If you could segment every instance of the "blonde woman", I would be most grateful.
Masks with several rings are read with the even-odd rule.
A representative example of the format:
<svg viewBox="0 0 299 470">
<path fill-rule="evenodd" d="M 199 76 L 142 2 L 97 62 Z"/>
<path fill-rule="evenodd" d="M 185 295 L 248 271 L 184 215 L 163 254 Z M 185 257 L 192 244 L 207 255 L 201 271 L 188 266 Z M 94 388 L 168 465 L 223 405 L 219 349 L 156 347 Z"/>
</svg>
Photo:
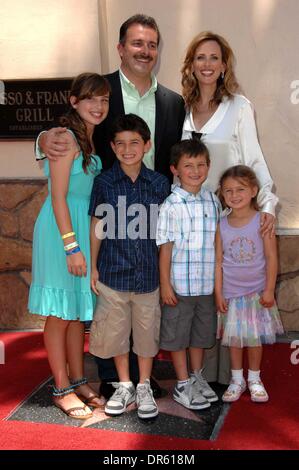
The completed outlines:
<svg viewBox="0 0 299 470">
<path fill-rule="evenodd" d="M 233 52 L 227 41 L 217 34 L 207 31 L 199 34 L 193 39 L 188 47 L 182 70 L 182 93 L 186 104 L 187 112 L 183 128 L 182 139 L 195 138 L 201 139 L 209 149 L 211 161 L 210 171 L 204 187 L 211 191 L 215 191 L 222 173 L 229 167 L 240 164 L 249 166 L 256 174 L 259 184 L 258 203 L 261 208 L 261 235 L 264 236 L 266 232 L 270 231 L 272 237 L 274 233 L 275 209 L 278 199 L 272 192 L 273 182 L 258 141 L 253 109 L 249 100 L 240 94 L 240 88 L 234 73 L 234 64 L 235 60 Z M 205 371 L 206 378 L 210 381 L 217 380 L 222 383 L 229 383 L 230 375 L 229 359 L 226 349 L 221 347 L 220 360 L 217 359 L 214 347 L 206 356 L 207 360 Z"/>
</svg>

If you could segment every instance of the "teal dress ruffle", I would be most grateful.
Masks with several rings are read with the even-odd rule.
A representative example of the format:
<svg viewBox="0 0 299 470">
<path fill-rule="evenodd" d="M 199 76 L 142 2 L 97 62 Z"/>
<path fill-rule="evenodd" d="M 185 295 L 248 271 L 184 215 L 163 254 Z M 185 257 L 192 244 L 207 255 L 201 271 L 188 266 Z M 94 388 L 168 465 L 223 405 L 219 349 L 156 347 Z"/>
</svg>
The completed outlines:
<svg viewBox="0 0 299 470">
<path fill-rule="evenodd" d="M 67 320 L 92 321 L 95 299 L 90 287 L 90 244 L 89 240 L 90 220 L 88 213 L 90 196 L 94 178 L 101 170 L 102 166 L 100 158 L 95 155 L 91 164 L 88 168 L 88 174 L 84 172 L 82 165 L 83 157 L 81 153 L 73 162 L 70 174 L 69 187 L 67 198 L 73 229 L 76 234 L 76 238 L 85 257 L 87 264 L 87 277 L 75 277 L 68 272 L 64 247 L 54 214 L 51 199 L 51 183 L 48 160 L 45 162 L 44 171 L 48 179 L 48 187 L 49 193 L 39 214 L 34 227 L 32 264 L 32 283 L 30 289 L 28 307 L 30 313 L 46 316 L 55 316 Z"/>
</svg>

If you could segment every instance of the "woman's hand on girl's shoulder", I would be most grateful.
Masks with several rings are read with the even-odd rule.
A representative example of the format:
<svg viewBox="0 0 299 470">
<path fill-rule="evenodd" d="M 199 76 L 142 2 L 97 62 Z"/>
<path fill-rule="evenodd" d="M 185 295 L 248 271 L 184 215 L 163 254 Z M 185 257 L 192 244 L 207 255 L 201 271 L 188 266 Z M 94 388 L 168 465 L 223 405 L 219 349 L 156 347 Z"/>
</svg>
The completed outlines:
<svg viewBox="0 0 299 470">
<path fill-rule="evenodd" d="M 80 252 L 70 255 L 66 256 L 66 259 L 69 273 L 75 276 L 82 277 L 86 277 L 87 273 L 87 266 L 85 258 L 82 252 L 80 250 Z"/>
<path fill-rule="evenodd" d="M 265 212 L 261 212 L 260 215 L 260 231 L 262 238 L 267 234 L 265 233 L 269 233 L 271 239 L 275 234 L 275 216 L 269 213 Z"/>
</svg>

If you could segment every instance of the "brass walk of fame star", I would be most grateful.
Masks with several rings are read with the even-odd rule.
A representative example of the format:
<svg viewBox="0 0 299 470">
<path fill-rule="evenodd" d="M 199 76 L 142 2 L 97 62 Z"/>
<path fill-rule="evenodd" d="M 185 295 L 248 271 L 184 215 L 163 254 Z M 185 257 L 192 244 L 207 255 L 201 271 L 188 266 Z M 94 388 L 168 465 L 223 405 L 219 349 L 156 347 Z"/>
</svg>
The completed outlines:
<svg viewBox="0 0 299 470">
<path fill-rule="evenodd" d="M 157 381 L 162 389 L 167 391 L 167 395 L 160 398 L 156 400 L 159 411 L 161 413 L 197 422 L 204 422 L 200 415 L 186 408 L 173 400 L 172 396 L 175 383 L 175 380 L 158 380 Z M 104 408 L 106 408 L 104 404 L 102 408 L 94 408 L 92 417 L 84 421 L 80 427 L 84 428 L 100 422 L 104 421 L 108 419 L 117 418 L 110 415 L 105 414 Z M 135 403 L 131 403 L 126 409 L 124 414 L 129 413 L 136 410 L 137 408 Z M 95 389 L 98 387 L 98 383 L 89 383 L 90 386 Z"/>
</svg>

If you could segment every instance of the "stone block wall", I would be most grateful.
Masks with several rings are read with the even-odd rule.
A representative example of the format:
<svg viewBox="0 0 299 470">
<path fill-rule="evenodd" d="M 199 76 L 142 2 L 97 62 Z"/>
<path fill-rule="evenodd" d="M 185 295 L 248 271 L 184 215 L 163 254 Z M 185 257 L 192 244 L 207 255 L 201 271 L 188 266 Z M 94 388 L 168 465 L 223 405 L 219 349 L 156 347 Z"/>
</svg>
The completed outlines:
<svg viewBox="0 0 299 470">
<path fill-rule="evenodd" d="M 11 329 L 43 328 L 44 318 L 36 315 L 30 315 L 27 311 L 28 292 L 31 280 L 31 265 L 32 243 L 34 223 L 45 198 L 47 194 L 47 187 L 46 180 L 0 180 L 0 305 L 0 328 Z"/>
<path fill-rule="evenodd" d="M 277 302 L 284 326 L 286 331 L 299 331 L 299 236 L 278 236 L 278 249 L 279 263 L 278 276 L 276 288 L 276 296 Z"/>
<path fill-rule="evenodd" d="M 35 220 L 47 194 L 46 180 L 12 180 L 0 180 L 0 318 L 0 328 L 6 329 L 31 328 L 43 328 L 44 318 L 28 314 L 27 307 L 28 291 L 31 279 L 31 260 L 33 229 Z M 279 264 L 279 273 L 277 282 L 276 295 L 279 308 L 286 331 L 299 331 L 299 236 L 278 236 Z"/>
</svg>

